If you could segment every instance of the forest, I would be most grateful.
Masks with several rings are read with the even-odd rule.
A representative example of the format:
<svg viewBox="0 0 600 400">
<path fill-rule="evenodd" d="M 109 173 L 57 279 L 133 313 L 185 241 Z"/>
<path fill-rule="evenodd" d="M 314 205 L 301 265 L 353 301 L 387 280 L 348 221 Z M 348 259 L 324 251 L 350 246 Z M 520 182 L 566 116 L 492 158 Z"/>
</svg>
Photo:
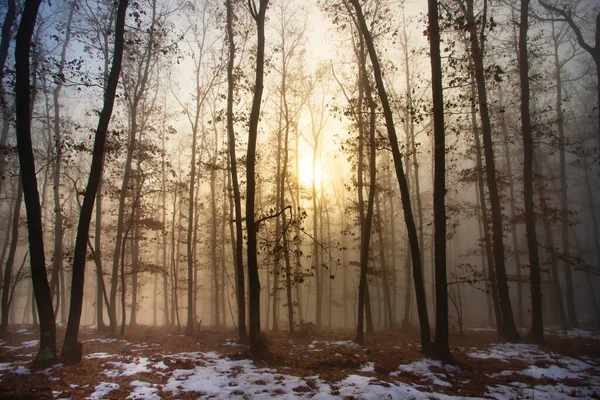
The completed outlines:
<svg viewBox="0 0 600 400">
<path fill-rule="evenodd" d="M 0 41 L 0 224 L 0 397 L 36 393 L 33 398 L 175 398 L 185 391 L 196 397 L 447 398 L 470 396 L 501 398 L 600 397 L 600 276 L 600 4 L 593 0 L 317 0 L 298 2 L 283 0 L 5 0 L 0 3 L 2 30 Z M 101 373 L 123 381 L 91 383 L 107 362 L 118 369 Z M 123 380 L 141 372 L 150 382 Z M 27 383 L 30 375 L 43 376 L 43 383 Z M 562 393 L 547 389 L 560 381 Z M 519 373 L 530 380 L 512 382 Z M 502 370 L 493 360 L 511 365 Z"/>
</svg>

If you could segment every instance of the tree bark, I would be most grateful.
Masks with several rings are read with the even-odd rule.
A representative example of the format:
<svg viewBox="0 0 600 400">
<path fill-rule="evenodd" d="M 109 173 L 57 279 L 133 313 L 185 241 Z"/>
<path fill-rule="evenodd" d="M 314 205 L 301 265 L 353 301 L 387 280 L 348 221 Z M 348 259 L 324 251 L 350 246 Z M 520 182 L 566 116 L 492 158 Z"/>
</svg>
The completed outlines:
<svg viewBox="0 0 600 400">
<path fill-rule="evenodd" d="M 30 54 L 31 40 L 41 0 L 26 0 L 17 34 L 15 50 L 16 82 L 15 90 L 16 96 L 16 124 L 17 144 L 26 210 L 29 239 L 30 257 L 32 280 L 40 321 L 40 344 L 36 359 L 40 362 L 52 362 L 56 360 L 56 335 L 55 316 L 46 272 L 40 202 L 37 184 L 36 172 L 31 136 L 30 71 Z"/>
<path fill-rule="evenodd" d="M 517 279 L 517 315 L 519 326 L 524 326 L 524 320 L 522 278 L 520 254 L 516 218 L 516 200 L 514 188 L 514 179 L 512 171 L 512 165 L 509 148 L 508 128 L 505 116 L 504 110 L 502 109 L 499 116 L 504 148 L 504 153 L 506 165 L 506 171 L 510 200 L 510 206 L 511 232 L 515 264 L 515 268 Z M 500 107 L 504 106 L 503 90 L 499 90 L 499 95 Z"/>
<path fill-rule="evenodd" d="M 65 362 L 77 362 L 81 360 L 82 350 L 81 344 L 77 342 L 83 301 L 85 265 L 86 261 L 86 247 L 88 242 L 90 222 L 96 195 L 101 178 L 107 132 L 112 113 L 117 86 L 120 73 L 123 53 L 125 20 L 128 0 L 120 0 L 117 12 L 117 20 L 115 28 L 115 40 L 112 65 L 107 86 L 104 97 L 104 104 L 99 119 L 95 136 L 89 177 L 80 213 L 73 260 L 73 266 L 69 315 L 61 356 Z"/>
<path fill-rule="evenodd" d="M 70 10 L 65 28 L 66 32 L 62 46 L 57 74 L 57 81 L 56 86 L 53 91 L 53 105 L 54 111 L 53 128 L 56 156 L 53 174 L 53 189 L 55 221 L 54 226 L 54 243 L 53 260 L 50 283 L 51 296 L 57 298 L 56 304 L 59 305 L 59 275 L 62 271 L 63 265 L 63 219 L 62 206 L 60 202 L 60 188 L 62 161 L 62 147 L 60 105 L 59 101 L 63 83 L 64 69 L 66 61 L 66 53 L 71 37 L 71 25 L 74 13 L 78 3 L 74 0 L 70 5 Z"/>
<path fill-rule="evenodd" d="M 422 270 L 420 248 L 410 200 L 410 193 L 405 176 L 392 112 L 383 80 L 382 73 L 372 36 L 369 31 L 358 0 L 350 0 L 356 11 L 361 31 L 368 49 L 372 65 L 377 88 L 384 113 L 396 173 L 400 188 L 405 220 L 407 227 L 413 266 L 413 275 L 415 287 L 421 334 L 422 351 L 428 354 L 431 346 L 431 340 Z"/>
<path fill-rule="evenodd" d="M 524 152 L 524 171 L 523 175 L 526 231 L 530 265 L 530 276 L 532 311 L 532 329 L 530 333 L 533 340 L 537 342 L 542 342 L 544 338 L 542 308 L 541 277 L 537 238 L 535 226 L 535 216 L 533 194 L 533 160 L 534 156 L 533 137 L 533 131 L 530 118 L 530 102 L 528 53 L 527 44 L 529 0 L 521 0 L 520 28 L 519 33 L 519 69 L 521 93 L 521 116 Z"/>
<path fill-rule="evenodd" d="M 390 281 L 393 281 L 389 273 L 386 261 L 385 251 L 386 247 L 384 243 L 383 236 L 384 231 L 383 226 L 384 215 L 380 212 L 380 205 L 379 196 L 377 196 L 375 200 L 376 204 L 376 212 L 379 217 L 379 221 L 382 226 L 379 227 L 378 232 L 381 273 L 383 288 L 384 304 L 385 316 L 384 320 L 387 321 L 386 326 L 391 329 L 395 328 L 395 322 L 393 313 L 390 289 Z"/>
<path fill-rule="evenodd" d="M 238 177 L 233 116 L 233 101 L 235 85 L 234 74 L 233 75 L 236 48 L 234 39 L 233 22 L 235 16 L 233 7 L 232 0 L 226 0 L 227 14 L 227 35 L 229 47 L 229 56 L 227 68 L 228 95 L 227 96 L 227 122 L 228 144 L 232 184 L 233 188 L 233 197 L 235 212 L 235 226 L 236 230 L 235 243 L 235 267 L 237 272 L 236 277 L 236 297 L 238 309 L 238 337 L 241 342 L 247 341 L 245 285 L 243 259 L 243 232 L 242 221 L 241 198 Z"/>
<path fill-rule="evenodd" d="M 5 66 L 11 42 L 11 35 L 12 29 L 16 20 L 16 4 L 15 0 L 7 0 L 7 8 L 2 27 L 0 42 L 0 108 L 2 111 L 2 130 L 0 134 L 0 149 L 6 145 L 10 124 L 10 117 L 14 112 L 13 107 L 9 107 L 5 98 L 4 80 L 5 76 Z M 4 176 L 4 171 L 6 163 L 6 152 L 2 151 L 0 153 L 0 193 L 2 193 L 3 186 L 5 181 Z"/>
<path fill-rule="evenodd" d="M 502 314 L 501 336 L 506 340 L 515 341 L 521 340 L 515 323 L 510 299 L 506 271 L 504 249 L 501 207 L 497 183 L 492 134 L 491 122 L 489 112 L 483 58 L 483 51 L 478 34 L 473 11 L 473 0 L 466 0 L 466 9 L 462 8 L 468 24 L 471 45 L 470 49 L 473 63 L 478 94 L 479 109 L 482 125 L 482 132 L 485 161 L 485 168 L 491 208 L 492 222 L 493 253 L 495 266 L 499 301 Z"/>
<path fill-rule="evenodd" d="M 477 126 L 476 116 L 475 99 L 475 84 L 473 74 L 471 75 L 471 93 L 473 100 L 471 104 L 471 123 L 475 141 L 476 157 L 476 162 L 478 189 L 479 203 L 481 214 L 481 221 L 483 232 L 484 246 L 487 265 L 487 284 L 492 300 L 497 331 L 500 337 L 502 337 L 502 328 L 503 326 L 502 313 L 500 306 L 496 276 L 494 269 L 493 247 L 490 237 L 490 231 L 488 213 L 485 198 L 481 145 L 479 135 L 479 130 Z"/>
<path fill-rule="evenodd" d="M 8 329 L 10 305 L 9 295 L 11 291 L 12 275 L 13 266 L 17 247 L 19 239 L 19 221 L 21 208 L 22 204 L 23 190 L 21 179 L 18 179 L 17 196 L 13 213 L 11 235 L 11 242 L 4 270 L 4 274 L 2 287 L 1 308 L 1 312 L 0 335 L 4 334 Z M 18 284 L 15 280 L 14 285 Z"/>
<path fill-rule="evenodd" d="M 555 80 L 556 84 L 556 122 L 558 134 L 558 143 L 560 178 L 560 203 L 562 251 L 564 258 L 563 269 L 564 267 L 567 307 L 567 312 L 570 326 L 578 328 L 578 319 L 576 314 L 571 270 L 571 266 L 568 260 L 570 259 L 569 226 L 568 188 L 567 184 L 566 171 L 564 119 L 562 104 L 562 87 L 561 64 L 559 57 L 559 49 L 560 45 L 555 34 L 553 22 L 552 28 L 554 47 Z"/>
<path fill-rule="evenodd" d="M 369 111 L 368 131 L 369 149 L 369 190 L 368 194 L 366 216 L 364 213 L 363 186 L 362 182 L 363 178 L 363 156 L 365 125 L 359 116 L 359 149 L 358 174 L 359 205 L 361 213 L 360 271 L 358 295 L 358 308 L 356 342 L 362 345 L 364 342 L 364 330 L 363 325 L 365 309 L 366 306 L 368 315 L 371 308 L 369 301 L 367 273 L 368 269 L 369 254 L 373 221 L 374 201 L 376 192 L 376 151 L 375 147 L 376 115 L 376 106 L 373 99 L 371 87 L 366 70 L 366 56 L 364 46 L 364 41 L 360 39 L 359 58 L 359 85 L 362 86 Z M 362 104 L 359 104 L 358 115 L 362 115 Z M 367 331 L 373 331 L 369 327 L 369 321 L 367 321 Z"/>
<path fill-rule="evenodd" d="M 252 353 L 259 355 L 267 351 L 267 344 L 261 336 L 260 311 L 260 283 L 258 271 L 257 248 L 257 226 L 254 219 L 256 182 L 255 170 L 256 166 L 256 146 L 263 89 L 265 53 L 265 17 L 269 0 L 260 0 L 258 9 L 254 0 L 248 0 L 248 5 L 251 14 L 257 25 L 257 37 L 256 70 L 254 93 L 249 123 L 249 131 L 247 157 L 247 174 L 246 212 L 247 244 L 247 254 L 249 289 L 249 342 Z"/>
<path fill-rule="evenodd" d="M 446 184 L 445 141 L 444 112 L 439 24 L 438 15 L 438 2 L 434 0 L 428 0 L 428 15 L 432 78 L 433 117 L 434 125 L 434 153 L 435 161 L 434 184 L 434 239 L 435 255 L 436 319 L 436 330 L 432 356 L 443 361 L 450 361 L 452 357 L 449 346 L 448 315 L 448 291 L 446 271 L 446 215 L 445 206 Z"/>
</svg>

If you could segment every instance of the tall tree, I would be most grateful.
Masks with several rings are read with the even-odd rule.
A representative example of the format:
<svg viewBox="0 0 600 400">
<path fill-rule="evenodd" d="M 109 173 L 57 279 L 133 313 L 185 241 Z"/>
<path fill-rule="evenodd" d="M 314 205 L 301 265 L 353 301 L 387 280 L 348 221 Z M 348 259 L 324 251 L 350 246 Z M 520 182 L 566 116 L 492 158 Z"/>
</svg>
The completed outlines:
<svg viewBox="0 0 600 400">
<path fill-rule="evenodd" d="M 19 222 L 22 203 L 23 187 L 20 179 L 18 179 L 17 196 L 13 212 L 11 227 L 11 239 L 10 246 L 6 261 L 2 286 L 1 305 L 1 311 L 0 334 L 4 334 L 8 329 L 10 305 L 11 282 L 13 266 L 19 239 Z M 13 284 L 16 285 L 17 281 Z"/>
<path fill-rule="evenodd" d="M 443 360 L 452 359 L 449 347 L 448 316 L 448 292 L 446 270 L 446 210 L 445 205 L 446 183 L 446 158 L 443 94 L 440 43 L 440 38 L 438 8 L 438 0 L 428 0 L 428 18 L 432 79 L 433 118 L 434 126 L 434 160 L 435 164 L 434 181 L 434 221 L 435 273 L 436 295 L 436 332 L 433 347 L 433 355 L 437 358 Z"/>
<path fill-rule="evenodd" d="M 126 12 L 128 5 L 128 0 L 119 0 L 115 30 L 114 48 L 112 65 L 104 97 L 104 103 L 98 122 L 95 137 L 89 176 L 80 213 L 73 259 L 73 267 L 69 316 L 61 356 L 65 362 L 80 362 L 82 354 L 82 345 L 78 341 L 78 337 L 83 301 L 86 255 L 86 248 L 89 236 L 89 228 L 95 200 L 101 177 L 108 128 L 112 113 L 123 58 L 124 36 Z"/>
<path fill-rule="evenodd" d="M 257 227 L 254 214 L 255 210 L 256 182 L 255 170 L 256 166 L 256 150 L 264 77 L 265 51 L 265 18 L 269 0 L 259 0 L 258 6 L 255 0 L 248 0 L 248 6 L 250 13 L 256 24 L 257 32 L 256 70 L 253 99 L 249 122 L 249 130 L 247 154 L 247 161 L 246 180 L 247 184 L 246 197 L 247 256 L 249 289 L 249 342 L 251 350 L 254 354 L 260 354 L 267 350 L 267 345 L 261 335 L 260 310 L 260 283 L 258 271 L 257 246 Z"/>
<path fill-rule="evenodd" d="M 385 87 L 381 68 L 372 37 L 367 25 L 362 9 L 358 0 L 349 0 L 356 12 L 361 32 L 364 37 L 373 68 L 373 72 L 379 97 L 382 105 L 397 178 L 399 183 L 405 220 L 407 228 L 413 266 L 413 276 L 417 300 L 417 308 L 419 317 L 422 351 L 428 354 L 431 348 L 431 340 L 424 284 L 419 242 L 410 199 L 410 193 L 403 167 L 392 111 Z"/>
<path fill-rule="evenodd" d="M 477 26 L 474 15 L 474 0 L 466 0 L 459 3 L 466 21 L 470 39 L 470 51 L 473 63 L 477 88 L 479 110 L 482 124 L 483 151 L 485 160 L 485 169 L 489 194 L 492 224 L 493 251 L 497 282 L 498 294 L 502 315 L 501 336 L 507 340 L 518 341 L 520 337 L 514 319 L 509 293 L 506 271 L 503 237 L 502 218 L 492 137 L 492 128 L 487 96 L 484 62 L 485 25 L 487 21 L 487 3 L 485 3 L 483 15 L 481 19 L 483 25 L 478 32 Z"/>
<path fill-rule="evenodd" d="M 132 163 L 136 146 L 137 138 L 140 127 L 138 113 L 142 108 L 152 70 L 156 63 L 156 57 L 160 49 L 158 45 L 159 37 L 162 32 L 159 28 L 164 17 L 158 13 L 156 0 L 151 0 L 150 25 L 145 29 L 141 29 L 143 21 L 138 15 L 145 15 L 145 11 L 141 14 L 137 11 L 138 18 L 134 21 L 139 29 L 132 30 L 131 34 L 136 38 L 131 42 L 139 44 L 127 47 L 130 57 L 126 58 L 129 68 L 124 68 L 123 79 L 123 84 L 129 117 L 129 124 L 125 164 L 123 168 L 123 177 L 120 190 L 114 254 L 113 255 L 112 278 L 110 290 L 111 333 L 116 334 L 116 319 L 118 276 L 119 266 L 123 244 L 125 221 L 125 208 L 129 190 L 130 180 L 133 174 L 133 168 Z M 140 3 L 135 3 L 136 8 L 141 8 Z M 141 35 L 147 35 L 146 39 Z"/>
<path fill-rule="evenodd" d="M 533 139 L 533 130 L 531 125 L 530 106 L 529 63 L 527 44 L 529 0 L 521 0 L 519 39 L 519 70 L 521 93 L 521 118 L 524 152 L 524 169 L 523 176 L 526 234 L 529 253 L 532 312 L 532 323 L 531 338 L 537 342 L 543 341 L 544 335 L 543 328 L 541 282 L 540 267 L 535 220 L 533 192 L 533 160 L 534 156 Z"/>
<path fill-rule="evenodd" d="M 41 0 L 26 0 L 17 34 L 15 50 L 16 78 L 15 92 L 16 100 L 16 122 L 17 144 L 26 210 L 29 239 L 30 259 L 32 280 L 40 322 L 40 346 L 35 360 L 42 362 L 52 362 L 56 360 L 56 333 L 55 316 L 46 271 L 42 224 L 42 218 L 31 135 L 30 66 L 30 56 L 31 40 L 35 26 Z"/>
<path fill-rule="evenodd" d="M 575 21 L 577 17 L 573 11 L 568 5 L 557 6 L 542 0 L 538 0 L 543 7 L 553 13 L 563 18 L 568 24 L 575 34 L 580 47 L 590 54 L 596 66 L 597 88 L 597 111 L 598 115 L 597 136 L 598 144 L 600 147 L 600 13 L 597 14 L 595 20 L 595 33 L 594 38 L 595 42 L 594 47 L 586 41 L 580 28 Z"/>
<path fill-rule="evenodd" d="M 15 0 L 7 0 L 7 8 L 2 26 L 0 41 L 0 109 L 2 112 L 2 126 L 0 136 L 0 147 L 4 147 L 7 142 L 10 125 L 10 115 L 14 112 L 13 107 L 8 107 L 8 101 L 5 97 L 5 93 L 4 82 L 6 74 L 5 66 L 8 55 L 11 42 L 11 35 L 14 24 L 16 20 L 16 4 Z M 6 161 L 6 152 L 0 152 L 0 194 L 4 184 L 4 172 Z"/>
<path fill-rule="evenodd" d="M 359 155 L 357 172 L 360 222 L 361 231 L 360 242 L 360 273 L 358 295 L 357 328 L 355 341 L 362 345 L 364 341 L 364 321 L 365 307 L 370 308 L 367 275 L 372 228 L 373 224 L 374 202 L 376 194 L 376 152 L 375 143 L 376 121 L 376 106 L 372 94 L 371 83 L 368 76 L 366 66 L 366 53 L 364 47 L 364 41 L 361 35 L 357 52 L 359 68 L 359 96 L 357 109 L 359 138 Z M 363 188 L 363 155 L 365 144 L 365 139 L 368 133 L 369 156 L 368 160 L 369 174 L 369 188 L 366 215 L 364 211 Z M 367 123 L 360 117 L 363 112 L 362 103 L 365 99 L 369 110 L 369 119 Z M 367 317 L 371 311 L 367 309 Z"/>
<path fill-rule="evenodd" d="M 236 286 L 236 295 L 238 310 L 238 336 L 240 341 L 247 340 L 246 321 L 245 286 L 243 259 L 243 231 L 242 222 L 241 199 L 238 177 L 237 161 L 236 157 L 233 106 L 235 86 L 234 73 L 235 54 L 236 50 L 235 40 L 233 28 L 233 23 L 235 16 L 233 5 L 233 0 L 226 0 L 227 16 L 227 36 L 229 48 L 229 55 L 227 67 L 227 83 L 228 87 L 227 96 L 227 122 L 228 146 L 233 194 L 233 199 L 235 210 L 235 228 L 236 232 L 235 241 L 235 252 Z"/>
<path fill-rule="evenodd" d="M 71 26 L 74 14 L 77 7 L 77 1 L 73 0 L 69 6 L 70 7 L 65 28 L 65 34 L 58 64 L 57 79 L 56 85 L 53 91 L 53 107 L 54 111 L 53 126 L 53 130 L 55 146 L 55 158 L 53 176 L 53 190 L 55 219 L 54 228 L 54 242 L 53 261 L 51 273 L 50 287 L 52 296 L 56 295 L 57 300 L 56 304 L 59 304 L 59 274 L 62 270 L 63 266 L 63 212 L 61 202 L 60 190 L 63 158 L 63 146 L 62 139 L 60 94 L 62 92 L 67 49 L 71 38 Z"/>
</svg>

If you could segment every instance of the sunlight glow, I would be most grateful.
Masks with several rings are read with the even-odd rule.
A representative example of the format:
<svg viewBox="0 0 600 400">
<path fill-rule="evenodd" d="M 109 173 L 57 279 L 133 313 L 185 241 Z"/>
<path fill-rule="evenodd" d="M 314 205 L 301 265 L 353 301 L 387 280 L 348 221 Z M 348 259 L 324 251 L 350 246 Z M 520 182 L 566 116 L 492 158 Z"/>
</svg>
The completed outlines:
<svg viewBox="0 0 600 400">
<path fill-rule="evenodd" d="M 307 188 L 311 188 L 313 181 L 313 171 L 312 156 L 306 156 L 302 155 L 299 160 L 299 180 L 301 185 Z M 319 160 L 317 160 L 316 168 L 314 172 L 314 177 L 315 185 L 318 192 L 320 190 L 322 181 L 326 178 L 326 174 L 323 173 L 323 170 Z"/>
</svg>

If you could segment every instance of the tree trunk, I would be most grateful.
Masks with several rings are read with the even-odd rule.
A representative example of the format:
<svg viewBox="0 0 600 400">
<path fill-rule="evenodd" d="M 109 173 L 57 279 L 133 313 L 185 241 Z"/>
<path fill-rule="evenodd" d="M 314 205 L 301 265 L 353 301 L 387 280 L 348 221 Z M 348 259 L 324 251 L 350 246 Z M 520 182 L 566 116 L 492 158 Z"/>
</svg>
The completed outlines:
<svg viewBox="0 0 600 400">
<path fill-rule="evenodd" d="M 379 196 L 377 196 L 375 200 L 376 204 L 376 210 L 381 225 L 378 230 L 378 232 L 381 272 L 383 288 L 384 302 L 386 314 L 385 319 L 387 321 L 386 326 L 391 329 L 395 328 L 395 322 L 393 313 L 389 282 L 392 280 L 387 267 L 385 252 L 386 247 L 383 240 L 383 226 L 384 216 L 380 210 L 380 205 Z"/>
<path fill-rule="evenodd" d="M 367 274 L 368 268 L 371 233 L 372 229 L 373 211 L 375 194 L 376 174 L 375 133 L 376 112 L 375 106 L 372 96 L 371 87 L 366 70 L 366 57 L 363 40 L 360 40 L 359 57 L 359 93 L 357 114 L 358 118 L 359 144 L 357 175 L 360 222 L 360 272 L 358 294 L 357 331 L 355 341 L 362 345 L 364 341 L 364 319 L 365 307 L 370 310 L 368 291 L 368 278 Z M 369 135 L 369 188 L 366 215 L 364 211 L 363 165 L 365 141 L 366 125 L 362 118 L 363 98 L 368 103 L 369 111 L 368 131 Z"/>
<path fill-rule="evenodd" d="M 32 280 L 40 321 L 40 344 L 36 360 L 42 362 L 52 362 L 56 360 L 56 334 L 55 317 L 46 273 L 41 212 L 37 183 L 35 163 L 31 138 L 30 69 L 29 58 L 30 54 L 31 40 L 41 0 L 29 0 L 25 4 L 17 34 L 15 50 L 16 82 L 16 122 L 17 144 L 26 210 L 29 241 Z"/>
<path fill-rule="evenodd" d="M 499 114 L 500 123 L 503 141 L 507 180 L 509 190 L 510 202 L 510 218 L 512 227 L 511 232 L 515 264 L 515 268 L 517 279 L 517 315 L 519 326 L 524 326 L 524 321 L 522 277 L 519 244 L 516 219 L 516 200 L 514 188 L 514 180 L 512 170 L 512 162 L 509 150 L 509 145 L 508 128 L 505 116 L 504 109 Z M 499 89 L 499 95 L 500 107 L 504 108 L 503 91 Z"/>
<path fill-rule="evenodd" d="M 512 341 L 518 341 L 520 337 L 514 321 L 507 280 L 504 250 L 502 220 L 500 201 L 497 183 L 491 125 L 488 105 L 483 56 L 483 45 L 478 37 L 477 27 L 473 13 L 473 0 L 466 0 L 467 8 L 463 10 L 468 24 L 471 44 L 470 49 L 473 63 L 478 94 L 478 101 L 482 127 L 483 144 L 486 167 L 485 168 L 490 200 L 492 223 L 493 251 L 495 266 L 499 301 L 502 314 L 501 325 L 501 334 L 504 339 Z"/>
<path fill-rule="evenodd" d="M 23 186 L 20 178 L 18 178 L 17 197 L 14 207 L 13 216 L 12 215 L 11 241 L 6 263 L 5 265 L 2 289 L 1 306 L 1 311 L 2 317 L 0 325 L 0 335 L 4 334 L 8 330 L 10 303 L 9 295 L 11 290 L 12 276 L 12 271 L 17 247 L 19 239 L 19 222 L 23 193 Z M 18 284 L 15 280 L 14 285 Z"/>
<path fill-rule="evenodd" d="M 521 9 L 519 39 L 519 72 L 521 85 L 521 114 L 524 154 L 524 171 L 523 175 L 526 233 L 529 253 L 532 309 L 532 323 L 531 338 L 537 342 L 542 342 L 544 337 L 543 327 L 541 281 L 540 266 L 536 231 L 535 226 L 535 216 L 533 194 L 533 160 L 534 156 L 533 137 L 533 131 L 530 119 L 530 102 L 528 53 L 527 46 L 528 16 L 529 0 L 521 0 Z"/>
<path fill-rule="evenodd" d="M 86 247 L 88 243 L 89 227 L 94 206 L 94 202 L 101 178 L 104 153 L 108 127 L 112 113 L 117 86 L 121 68 L 124 40 L 123 41 L 126 12 L 129 0 L 120 0 L 118 5 L 113 61 L 104 98 L 104 104 L 99 119 L 95 136 L 89 177 L 80 213 L 74 253 L 70 303 L 68 323 L 62 350 L 61 356 L 65 362 L 77 362 L 81 360 L 82 352 L 82 345 L 77 342 L 83 301 L 84 279 L 86 256 Z M 116 312 L 110 320 L 116 322 Z"/>
<path fill-rule="evenodd" d="M 434 124 L 434 154 L 435 162 L 434 185 L 434 236 L 435 258 L 436 316 L 436 327 L 435 340 L 433 344 L 433 357 L 445 361 L 452 359 L 449 347 L 448 316 L 448 291 L 446 271 L 446 216 L 445 205 L 446 183 L 445 142 L 444 111 L 440 46 L 440 37 L 438 15 L 438 2 L 434 0 L 428 0 L 428 13 L 432 79 L 433 116 Z"/>
<path fill-rule="evenodd" d="M 220 297 L 218 277 L 217 248 L 217 216 L 216 193 L 216 163 L 218 154 L 216 125 L 213 123 L 215 138 L 214 136 L 215 144 L 214 152 L 211 164 L 210 180 L 211 200 L 211 250 L 210 248 L 211 255 L 212 273 L 214 290 L 213 305 L 214 312 L 213 317 L 213 323 L 216 327 L 220 327 L 221 323 L 220 318 Z"/>
<path fill-rule="evenodd" d="M 256 72 L 254 94 L 249 123 L 249 131 L 247 157 L 247 174 L 246 213 L 247 243 L 247 254 L 249 289 L 249 342 L 251 350 L 254 354 L 263 354 L 267 349 L 267 344 L 261 336 L 260 317 L 260 283 L 258 271 L 257 248 L 257 226 L 254 219 L 256 183 L 255 170 L 258 127 L 263 89 L 265 52 L 265 16 L 269 0 L 260 0 L 258 10 L 254 0 L 249 0 L 250 12 L 257 25 L 257 37 Z"/>
<path fill-rule="evenodd" d="M 74 0 L 71 5 L 65 29 L 66 33 L 62 46 L 57 75 L 58 77 L 56 86 L 53 91 L 53 107 L 54 111 L 53 128 L 56 156 L 53 174 L 53 186 L 54 208 L 55 219 L 54 230 L 54 243 L 53 260 L 50 283 L 51 296 L 56 295 L 56 304 L 59 305 L 59 275 L 62 271 L 63 265 L 63 221 L 62 206 L 60 202 L 60 184 L 62 161 L 62 149 L 60 105 L 59 101 L 63 83 L 64 69 L 66 61 L 66 53 L 71 37 L 71 24 L 77 4 Z"/>
<path fill-rule="evenodd" d="M 503 337 L 502 330 L 503 324 L 502 313 L 499 300 L 497 283 L 494 268 L 493 248 L 489 232 L 490 232 L 488 213 L 485 198 L 485 194 L 481 148 L 478 127 L 477 127 L 475 102 L 475 84 L 473 74 L 471 76 L 471 93 L 473 100 L 471 104 L 471 123 L 475 141 L 477 175 L 479 203 L 481 215 L 481 221 L 483 229 L 484 246 L 488 270 L 486 283 L 492 299 L 497 331 L 500 337 Z"/>
<path fill-rule="evenodd" d="M 565 277 L 567 308 L 569 323 L 574 328 L 578 328 L 578 321 L 575 309 L 573 286 L 571 272 L 571 266 L 568 261 L 570 258 L 569 227 L 568 189 L 566 176 L 566 172 L 564 120 L 562 105 L 562 88 L 561 65 L 559 58 L 559 51 L 560 43 L 558 43 L 554 30 L 554 22 L 552 28 L 554 47 L 555 80 L 556 82 L 556 110 L 558 137 L 559 167 L 560 169 L 560 201 L 562 252 L 564 256 L 564 263 L 563 265 Z"/>
<path fill-rule="evenodd" d="M 383 109 L 397 177 L 399 184 L 411 251 L 413 267 L 413 275 L 417 299 L 417 306 L 420 324 L 422 351 L 428 354 L 431 344 L 431 340 L 423 278 L 420 248 L 410 200 L 410 194 L 403 168 L 401 156 L 391 108 L 389 102 L 385 88 L 381 69 L 372 37 L 369 31 L 358 0 L 350 0 L 356 11 L 361 31 L 368 49 L 372 65 L 377 88 Z"/>
<path fill-rule="evenodd" d="M 7 8 L 2 26 L 0 42 L 0 103 L 2 111 L 2 130 L 0 134 L 0 147 L 3 149 L 7 141 L 11 117 L 14 112 L 14 107 L 8 107 L 5 97 L 4 83 L 5 71 L 5 66 L 11 42 L 11 35 L 14 24 L 16 20 L 16 4 L 15 0 L 7 0 Z M 0 154 L 0 192 L 1 194 L 5 180 L 4 173 L 6 162 L 6 154 L 3 150 Z"/>
<path fill-rule="evenodd" d="M 550 261 L 550 267 L 551 291 L 550 302 L 554 317 L 558 316 L 558 322 L 565 331 L 568 327 L 564 306 L 562 292 L 558 275 L 558 262 L 555 253 L 554 241 L 550 219 L 551 216 L 546 202 L 547 196 L 544 182 L 538 182 L 537 188 L 545 235 L 545 245 L 548 250 Z M 542 170 L 537 161 L 538 157 L 534 157 L 534 171 L 540 175 Z"/>
<path fill-rule="evenodd" d="M 233 191 L 233 197 L 235 209 L 236 245 L 235 249 L 236 287 L 236 295 L 238 310 L 238 334 L 239 340 L 243 342 L 247 340 L 246 321 L 245 287 L 243 257 L 243 231 L 242 222 L 241 199 L 238 178 L 237 163 L 235 147 L 235 138 L 233 116 L 233 100 L 235 84 L 233 71 L 235 58 L 235 45 L 233 29 L 234 12 L 232 0 L 226 0 L 227 14 L 227 33 L 229 48 L 229 56 L 227 70 L 228 93 L 227 98 L 227 121 L 228 145 Z"/>
</svg>

